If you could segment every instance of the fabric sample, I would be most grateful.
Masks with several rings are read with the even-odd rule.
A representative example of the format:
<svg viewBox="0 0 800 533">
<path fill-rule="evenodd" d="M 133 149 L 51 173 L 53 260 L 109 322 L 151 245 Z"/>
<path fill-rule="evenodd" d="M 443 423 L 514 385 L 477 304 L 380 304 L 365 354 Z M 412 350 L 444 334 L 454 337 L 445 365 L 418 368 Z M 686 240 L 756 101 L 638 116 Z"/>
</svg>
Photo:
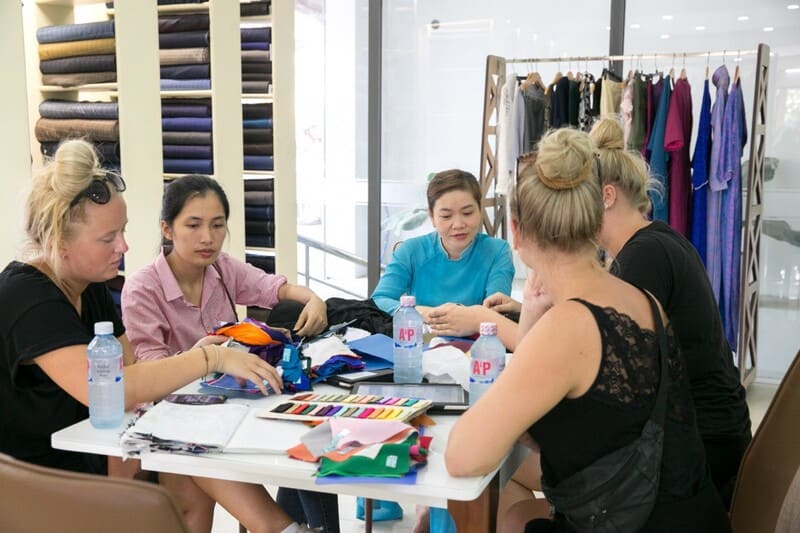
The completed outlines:
<svg viewBox="0 0 800 533">
<path fill-rule="evenodd" d="M 40 61 L 40 73 L 47 74 L 76 73 L 91 72 L 105 72 L 116 71 L 116 59 L 114 54 L 105 54 L 103 55 L 92 55 L 72 57 Z"/>
<path fill-rule="evenodd" d="M 159 48 L 163 49 L 209 47 L 209 31 L 179 31 L 181 32 L 159 33 Z"/>
<path fill-rule="evenodd" d="M 274 203 L 273 191 L 258 191 L 252 190 L 250 191 L 246 190 L 244 194 L 244 201 L 245 205 L 273 205 Z"/>
<path fill-rule="evenodd" d="M 116 72 L 113 71 L 109 72 L 89 72 L 70 74 L 71 73 L 57 74 L 42 74 L 42 85 L 54 85 L 64 87 L 71 87 L 83 85 L 87 85 L 97 83 L 107 83 L 116 82 Z"/>
<path fill-rule="evenodd" d="M 165 173 L 169 173 L 186 174 L 190 173 L 213 174 L 213 161 L 210 159 L 186 159 L 164 158 L 163 163 Z"/>
<path fill-rule="evenodd" d="M 198 103 L 189 103 L 179 104 L 173 103 L 174 101 L 170 100 L 165 103 L 162 100 L 161 111 L 161 116 L 165 118 L 170 117 L 211 117 L 210 104 Z"/>
<path fill-rule="evenodd" d="M 241 50 L 270 50 L 270 42 L 241 42 Z"/>
<path fill-rule="evenodd" d="M 209 30 L 209 18 L 208 14 L 184 14 L 186 15 L 166 16 L 160 16 L 158 20 L 159 33 L 168 33 L 186 31 L 205 30 Z"/>
<path fill-rule="evenodd" d="M 271 42 L 271 28 L 266 26 L 264 27 L 260 27 L 240 28 L 241 42 Z"/>
<path fill-rule="evenodd" d="M 246 94 L 269 94 L 270 90 L 271 80 L 266 82 L 262 81 L 242 81 L 242 92 Z"/>
<path fill-rule="evenodd" d="M 264 15 L 268 15 L 270 11 L 270 2 L 242 2 L 240 5 L 240 17 L 247 17 Z"/>
<path fill-rule="evenodd" d="M 104 38 L 102 39 L 95 39 L 65 42 L 60 42 L 40 44 L 38 48 L 38 52 L 40 60 L 48 60 L 69 57 L 92 55 L 115 54 L 115 38 Z"/>
<path fill-rule="evenodd" d="M 263 50 L 242 50 L 240 53 L 242 63 L 256 63 L 265 64 L 266 72 L 272 72 L 271 55 L 269 51 Z"/>
<path fill-rule="evenodd" d="M 184 145 L 163 145 L 163 158 L 180 159 L 184 158 L 191 159 L 213 159 L 213 151 L 211 145 L 193 145 L 188 144 Z"/>
<path fill-rule="evenodd" d="M 267 63 L 262 61 L 261 62 L 255 61 L 253 62 L 243 61 L 241 65 L 241 73 L 267 73 Z"/>
<path fill-rule="evenodd" d="M 257 103 L 253 104 L 242 104 L 243 119 L 254 119 L 268 117 L 272 117 L 272 103 Z"/>
<path fill-rule="evenodd" d="M 245 191 L 274 191 L 274 179 L 270 178 L 259 178 L 257 179 L 244 179 L 244 187 Z"/>
<path fill-rule="evenodd" d="M 94 120 L 72 119 L 54 119 L 40 118 L 35 124 L 35 136 L 39 142 L 58 141 L 67 138 L 87 137 L 88 139 L 100 141 L 117 141 L 119 137 L 119 124 L 117 120 Z"/>
<path fill-rule="evenodd" d="M 162 79 L 175 79 L 179 80 L 186 79 L 210 79 L 210 64 L 190 64 L 188 65 L 182 65 L 164 66 L 160 67 L 160 75 Z"/>
<path fill-rule="evenodd" d="M 273 138 L 273 133 L 272 129 L 243 129 L 243 137 L 244 143 L 255 143 L 272 142 Z"/>
<path fill-rule="evenodd" d="M 58 25 L 41 27 L 37 29 L 36 34 L 37 42 L 41 44 L 50 43 L 76 41 L 109 38 L 114 38 L 114 20 L 96 22 Z"/>
<path fill-rule="evenodd" d="M 163 144 L 185 144 L 208 145 L 212 144 L 212 136 L 211 132 L 195 131 L 162 131 L 162 140 Z"/>
<path fill-rule="evenodd" d="M 244 170 L 258 170 L 269 171 L 274 170 L 274 160 L 273 156 L 266 156 L 244 155 Z"/>
<path fill-rule="evenodd" d="M 65 119 L 118 119 L 118 104 L 115 102 L 89 102 L 85 101 L 77 102 L 71 101 L 50 99 L 42 101 L 39 106 L 39 113 L 42 118 Z"/>
<path fill-rule="evenodd" d="M 162 118 L 161 122 L 163 131 L 199 131 L 204 132 L 212 130 L 212 119 L 204 117 L 168 117 L 166 118 Z"/>
<path fill-rule="evenodd" d="M 244 146 L 243 153 L 246 155 L 273 155 L 273 143 L 245 143 Z"/>
<path fill-rule="evenodd" d="M 160 86 L 161 90 L 166 91 L 201 90 L 211 90 L 211 79 L 186 79 L 182 80 L 172 79 L 160 79 Z"/>
<path fill-rule="evenodd" d="M 165 49 L 159 51 L 159 60 L 161 66 L 183 65 L 190 64 L 209 64 L 209 48 L 175 48 L 173 49 Z"/>
<path fill-rule="evenodd" d="M 274 220 L 274 206 L 245 206 L 245 220 L 262 220 L 264 221 L 269 220 Z"/>
<path fill-rule="evenodd" d="M 272 128 L 273 124 L 272 118 L 266 118 L 262 119 L 247 119 L 243 120 L 243 128 Z"/>
</svg>

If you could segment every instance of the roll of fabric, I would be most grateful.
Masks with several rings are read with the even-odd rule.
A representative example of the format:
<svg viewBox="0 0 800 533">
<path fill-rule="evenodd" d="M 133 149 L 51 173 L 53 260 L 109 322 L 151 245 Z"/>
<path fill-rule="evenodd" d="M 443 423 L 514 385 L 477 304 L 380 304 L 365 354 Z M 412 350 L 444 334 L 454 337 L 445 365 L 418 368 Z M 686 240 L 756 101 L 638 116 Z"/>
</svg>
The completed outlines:
<svg viewBox="0 0 800 533">
<path fill-rule="evenodd" d="M 241 65 L 241 73 L 267 73 L 267 66 L 266 68 L 267 63 L 255 63 L 243 62 Z"/>
<path fill-rule="evenodd" d="M 260 220 L 246 220 L 245 230 L 246 234 L 257 235 L 274 236 L 275 230 L 275 225 L 274 220 L 268 220 L 264 221 Z"/>
<path fill-rule="evenodd" d="M 250 247 L 263 248 L 274 248 L 274 236 L 270 235 L 263 235 L 249 234 L 245 233 L 245 245 Z"/>
<path fill-rule="evenodd" d="M 270 57 L 270 52 L 267 50 L 241 50 L 240 54 L 242 63 L 249 63 L 266 64 L 266 72 L 272 72 Z"/>
<path fill-rule="evenodd" d="M 273 143 L 245 143 L 243 151 L 245 155 L 273 155 Z"/>
<path fill-rule="evenodd" d="M 264 143 L 266 142 L 271 143 L 273 139 L 273 133 L 272 129 L 243 129 L 243 139 L 244 143 Z"/>
<path fill-rule="evenodd" d="M 99 155 L 101 164 L 105 163 L 114 164 L 120 164 L 120 145 L 116 142 L 95 142 L 93 144 Z M 40 144 L 40 149 L 43 155 L 50 157 L 53 157 L 58 147 L 62 143 L 58 142 L 44 142 Z"/>
<path fill-rule="evenodd" d="M 243 120 L 243 127 L 248 129 L 253 128 L 260 129 L 273 128 L 273 123 L 272 118 L 267 118 L 263 119 L 247 119 Z"/>
<path fill-rule="evenodd" d="M 241 42 L 241 50 L 261 50 L 270 51 L 270 42 Z"/>
<path fill-rule="evenodd" d="M 274 156 L 266 156 L 244 155 L 244 170 L 255 170 L 270 171 L 274 170 Z"/>
<path fill-rule="evenodd" d="M 190 173 L 213 174 L 213 161 L 210 159 L 188 159 L 164 158 L 163 163 L 165 173 L 170 173 L 185 174 Z"/>
<path fill-rule="evenodd" d="M 268 73 L 264 72 L 260 72 L 256 73 L 242 73 L 242 81 L 253 81 L 270 82 L 272 75 Z"/>
<path fill-rule="evenodd" d="M 174 79 L 160 79 L 160 86 L 161 90 L 166 91 L 201 90 L 209 90 L 211 87 L 211 79 L 188 79 L 184 80 Z"/>
<path fill-rule="evenodd" d="M 182 65 L 166 66 L 160 67 L 160 75 L 162 79 L 210 79 L 210 66 L 207 64 L 190 64 L 188 65 Z"/>
<path fill-rule="evenodd" d="M 86 72 L 88 73 L 66 74 L 42 74 L 42 85 L 55 85 L 65 87 L 69 87 L 99 83 L 103 83 L 116 82 L 116 72 Z"/>
<path fill-rule="evenodd" d="M 269 0 L 264 2 L 242 2 L 240 5 L 240 16 L 244 17 L 264 15 L 268 15 L 270 12 L 270 4 Z"/>
<path fill-rule="evenodd" d="M 114 29 L 114 20 L 107 21 L 49 26 L 42 27 L 37 29 L 36 36 L 38 43 L 43 44 L 48 43 L 65 42 L 85 40 L 109 38 L 113 38 L 115 34 Z"/>
<path fill-rule="evenodd" d="M 252 254 L 246 253 L 246 262 L 262 270 L 267 273 L 275 273 L 275 261 L 273 256 L 268 256 Z"/>
<path fill-rule="evenodd" d="M 245 206 L 245 220 L 274 220 L 274 206 Z"/>
<path fill-rule="evenodd" d="M 266 94 L 270 93 L 271 80 L 267 82 L 261 81 L 242 81 L 242 92 L 245 94 Z"/>
<path fill-rule="evenodd" d="M 159 48 L 165 49 L 178 48 L 208 47 L 209 43 L 209 31 L 180 31 L 182 32 L 162 33 L 159 34 Z"/>
<path fill-rule="evenodd" d="M 169 103 L 162 103 L 161 108 L 161 113 L 162 117 L 209 117 L 211 116 L 209 104 L 201 103 L 176 103 L 170 100 Z"/>
<path fill-rule="evenodd" d="M 159 50 L 159 60 L 161 66 L 183 65 L 196 64 L 209 64 L 209 48 L 174 48 L 172 49 Z"/>
<path fill-rule="evenodd" d="M 271 28 L 267 26 L 262 27 L 248 27 L 240 29 L 241 42 L 271 42 Z"/>
<path fill-rule="evenodd" d="M 189 131 L 210 132 L 212 129 L 212 119 L 205 117 L 168 117 L 161 120 L 163 131 Z"/>
<path fill-rule="evenodd" d="M 164 131 L 162 134 L 162 143 L 166 145 L 184 144 L 185 145 L 211 145 L 212 141 L 212 136 L 211 132 L 187 131 Z"/>
<path fill-rule="evenodd" d="M 40 71 L 44 74 L 79 73 L 90 72 L 105 72 L 116 71 L 116 60 L 114 54 L 104 54 L 102 55 L 92 55 L 71 57 L 47 60 L 40 61 Z"/>
<path fill-rule="evenodd" d="M 248 206 L 261 206 L 274 205 L 274 195 L 273 191 L 250 191 L 246 190 L 244 194 L 244 203 Z"/>
<path fill-rule="evenodd" d="M 96 120 L 74 119 L 56 119 L 40 118 L 35 124 L 35 136 L 39 142 L 50 142 L 70 138 L 85 137 L 94 141 L 117 141 L 119 137 L 119 124 L 117 120 Z"/>
<path fill-rule="evenodd" d="M 245 187 L 245 191 L 273 191 L 274 187 L 274 179 L 270 178 L 264 178 L 262 179 L 245 179 L 244 182 Z"/>
<path fill-rule="evenodd" d="M 38 48 L 38 52 L 40 60 L 48 60 L 69 57 L 92 55 L 115 54 L 115 38 L 104 38 L 102 39 L 95 39 L 65 42 L 59 42 L 40 44 Z"/>
<path fill-rule="evenodd" d="M 118 104 L 115 102 L 92 102 L 84 101 L 78 102 L 53 99 L 41 101 L 39 108 L 39 113 L 42 118 L 63 119 L 109 119 L 113 120 L 118 118 Z"/>
<path fill-rule="evenodd" d="M 210 160 L 213 158 L 212 147 L 211 145 L 193 145 L 189 144 L 185 145 L 169 145 L 165 144 L 163 147 L 163 157 L 171 159 L 206 159 Z"/>
<path fill-rule="evenodd" d="M 272 103 L 255 103 L 253 104 L 242 104 L 243 119 L 267 118 L 272 117 Z"/>
<path fill-rule="evenodd" d="M 177 16 L 162 16 L 158 18 L 159 33 L 171 33 L 173 32 L 207 30 L 209 29 L 209 18 L 208 14 L 189 14 Z"/>
</svg>

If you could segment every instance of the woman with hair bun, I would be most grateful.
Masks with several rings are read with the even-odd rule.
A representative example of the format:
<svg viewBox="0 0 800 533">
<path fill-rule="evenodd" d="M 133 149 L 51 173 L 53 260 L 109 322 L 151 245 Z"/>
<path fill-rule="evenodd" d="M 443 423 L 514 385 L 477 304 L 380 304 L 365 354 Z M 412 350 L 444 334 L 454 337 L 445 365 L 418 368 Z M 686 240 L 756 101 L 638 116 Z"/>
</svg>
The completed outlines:
<svg viewBox="0 0 800 533">
<path fill-rule="evenodd" d="M 62 142 L 51 161 L 34 177 L 26 206 L 25 228 L 27 240 L 24 261 L 11 261 L 0 274 L 0 341 L 0 426 L 0 451 L 21 460 L 48 467 L 105 475 L 108 458 L 51 448 L 51 433 L 88 418 L 87 345 L 93 337 L 94 322 L 112 321 L 126 362 L 134 361 L 133 351 L 105 282 L 117 276 L 120 262 L 128 247 L 124 235 L 127 222 L 126 205 L 121 193 L 126 189 L 123 178 L 100 168 L 94 147 L 83 140 Z M 155 401 L 211 372 L 223 372 L 257 383 L 265 396 L 269 385 L 276 391 L 282 390 L 282 380 L 274 368 L 259 358 L 232 348 L 216 346 L 195 347 L 177 356 L 124 366 L 125 409 L 132 409 L 136 404 Z M 210 531 L 212 524 L 196 514 L 192 496 L 214 485 L 219 501 L 225 501 L 238 512 L 237 518 L 251 531 L 279 532 L 304 531 L 279 509 L 261 486 L 189 477 L 197 492 L 177 492 L 173 486 L 166 484 L 183 506 L 185 519 L 191 531 Z M 256 491 L 237 490 L 240 486 L 260 488 L 264 496 Z M 162 484 L 168 479 L 182 476 L 159 476 Z"/>
<path fill-rule="evenodd" d="M 646 165 L 638 154 L 623 150 L 621 126 L 614 120 L 604 119 L 596 123 L 590 135 L 599 147 L 603 192 L 604 214 L 599 243 L 614 260 L 611 269 L 613 274 L 650 292 L 660 301 L 671 321 L 687 363 L 690 387 L 697 416 L 697 420 L 712 478 L 719 491 L 725 505 L 729 506 L 741 459 L 751 438 L 750 418 L 745 393 L 733 362 L 733 354 L 725 336 L 718 307 L 701 258 L 689 240 L 663 222 L 646 220 L 650 207 L 648 192 L 651 184 Z"/>
<path fill-rule="evenodd" d="M 610 453 L 636 440 L 652 413 L 660 377 L 659 343 L 655 332 L 655 307 L 666 325 L 666 316 L 648 293 L 610 274 L 599 261 L 598 242 L 603 220 L 603 205 L 597 167 L 596 146 L 586 133 L 563 128 L 546 134 L 539 143 L 538 153 L 522 157 L 518 171 L 518 183 L 511 195 L 512 228 L 516 250 L 534 273 L 523 302 L 520 328 L 524 333 L 507 368 L 485 395 L 460 418 L 451 432 L 445 456 L 447 470 L 454 476 L 482 475 L 492 471 L 518 439 L 532 440 L 540 451 L 544 484 L 553 487 Z M 728 519 L 714 487 L 707 476 L 702 444 L 696 429 L 686 375 L 686 367 L 670 325 L 666 326 L 670 375 L 658 497 L 643 530 L 729 531 Z M 552 519 L 533 520 L 524 526 L 525 531 L 573 531 L 558 509 Z"/>
</svg>

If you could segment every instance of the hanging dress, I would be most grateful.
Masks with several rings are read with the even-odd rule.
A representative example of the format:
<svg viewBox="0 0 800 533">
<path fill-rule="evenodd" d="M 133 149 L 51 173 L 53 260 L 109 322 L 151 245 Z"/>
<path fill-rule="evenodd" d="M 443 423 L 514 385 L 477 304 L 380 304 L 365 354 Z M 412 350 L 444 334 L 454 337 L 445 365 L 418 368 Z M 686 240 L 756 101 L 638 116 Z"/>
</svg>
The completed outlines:
<svg viewBox="0 0 800 533">
<path fill-rule="evenodd" d="M 692 162 L 692 207 L 690 240 L 698 252 L 703 262 L 707 266 L 706 254 L 707 250 L 707 238 L 708 176 L 711 145 L 711 99 L 709 89 L 709 80 L 705 79 L 704 84 L 701 108 L 699 118 L 698 130 Z"/>
<path fill-rule="evenodd" d="M 668 221 L 669 195 L 668 165 L 669 155 L 664 148 L 664 138 L 668 113 L 670 105 L 671 87 L 670 77 L 666 75 L 660 85 L 660 91 L 657 109 L 647 148 L 650 155 L 650 175 L 661 184 L 662 191 L 654 191 L 650 195 L 653 206 L 653 220 Z M 657 90 L 654 85 L 654 95 Z"/>
<path fill-rule="evenodd" d="M 690 196 L 691 184 L 689 151 L 692 129 L 692 103 L 691 88 L 688 80 L 682 78 L 675 81 L 668 112 L 664 142 L 664 147 L 669 153 L 669 225 L 684 236 L 689 237 L 690 205 Z"/>
<path fill-rule="evenodd" d="M 726 65 L 721 65 L 712 76 L 712 81 L 716 88 L 716 98 L 712 107 L 711 116 L 711 153 L 709 165 L 709 180 L 707 222 L 707 268 L 712 288 L 716 301 L 720 302 L 722 271 L 721 227 L 720 223 L 722 192 L 727 186 L 727 182 L 722 179 L 723 163 L 723 126 L 730 79 Z"/>
</svg>

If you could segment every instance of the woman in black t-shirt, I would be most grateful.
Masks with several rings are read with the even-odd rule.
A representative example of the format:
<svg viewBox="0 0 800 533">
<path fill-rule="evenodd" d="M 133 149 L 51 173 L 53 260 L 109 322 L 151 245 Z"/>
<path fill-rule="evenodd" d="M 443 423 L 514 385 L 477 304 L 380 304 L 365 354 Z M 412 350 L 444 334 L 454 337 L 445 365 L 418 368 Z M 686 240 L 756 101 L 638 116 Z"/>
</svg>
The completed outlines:
<svg viewBox="0 0 800 533">
<path fill-rule="evenodd" d="M 645 218 L 650 210 L 648 171 L 644 162 L 636 153 L 624 150 L 622 127 L 614 119 L 604 119 L 596 123 L 590 135 L 599 147 L 605 213 L 599 243 L 613 259 L 611 270 L 617 276 L 652 293 L 660 302 L 671 321 L 687 363 L 691 392 L 697 415 L 697 423 L 704 445 L 713 480 L 728 508 L 742 456 L 751 438 L 750 418 L 744 389 L 740 383 L 732 352 L 723 331 L 720 313 L 702 260 L 688 239 L 660 221 L 651 222 Z"/>
<path fill-rule="evenodd" d="M 86 351 L 96 321 L 112 321 L 126 362 L 133 362 L 133 353 L 105 282 L 117 276 L 121 258 L 128 248 L 124 235 L 127 218 L 126 205 L 120 193 L 126 188 L 123 179 L 100 168 L 93 146 L 83 140 L 64 141 L 46 167 L 35 177 L 27 201 L 25 222 L 27 245 L 25 262 L 12 261 L 0 274 L 0 402 L 0 452 L 44 466 L 94 473 L 105 472 L 104 461 L 92 456 L 56 450 L 50 446 L 50 434 L 88 417 L 88 397 Z M 257 357 L 229 348 L 215 346 L 192 349 L 176 357 L 126 366 L 124 372 L 126 409 L 139 403 L 155 401 L 213 371 L 225 372 L 258 384 L 265 395 L 267 385 L 279 391 L 283 382 L 274 368 Z M 193 514 L 198 495 L 223 496 L 243 509 L 238 519 L 252 531 L 298 531 L 298 527 L 270 498 L 262 486 L 193 477 L 195 492 L 174 493 L 182 505 L 187 523 L 193 531 L 211 530 L 209 518 Z"/>
</svg>

